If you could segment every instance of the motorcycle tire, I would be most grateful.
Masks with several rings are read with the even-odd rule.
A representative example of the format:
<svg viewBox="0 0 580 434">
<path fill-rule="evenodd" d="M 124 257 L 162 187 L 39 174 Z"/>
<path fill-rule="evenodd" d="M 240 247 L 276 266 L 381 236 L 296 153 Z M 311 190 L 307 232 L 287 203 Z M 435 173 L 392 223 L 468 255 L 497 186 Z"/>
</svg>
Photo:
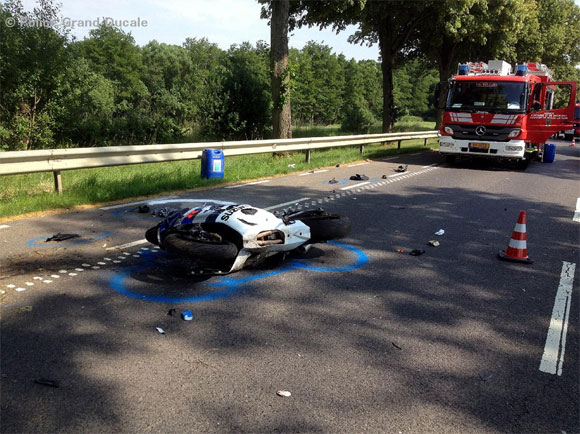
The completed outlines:
<svg viewBox="0 0 580 434">
<path fill-rule="evenodd" d="M 164 246 L 168 252 L 176 255 L 185 257 L 205 263 L 221 263 L 224 261 L 230 261 L 236 258 L 238 254 L 238 249 L 236 245 L 230 241 L 224 240 L 220 242 L 212 242 L 196 241 L 185 238 L 177 233 L 166 235 L 163 241 Z"/>
<path fill-rule="evenodd" d="M 299 220 L 308 226 L 309 226 L 311 234 L 310 242 L 321 242 L 343 238 L 349 235 L 351 231 L 351 222 L 350 218 L 334 214 L 322 213 L 322 214 L 314 212 L 312 215 L 301 216 Z"/>
<path fill-rule="evenodd" d="M 158 227 L 157 225 L 147 230 L 145 236 L 146 240 L 155 245 L 159 245 L 158 237 L 157 233 L 158 231 Z"/>
</svg>

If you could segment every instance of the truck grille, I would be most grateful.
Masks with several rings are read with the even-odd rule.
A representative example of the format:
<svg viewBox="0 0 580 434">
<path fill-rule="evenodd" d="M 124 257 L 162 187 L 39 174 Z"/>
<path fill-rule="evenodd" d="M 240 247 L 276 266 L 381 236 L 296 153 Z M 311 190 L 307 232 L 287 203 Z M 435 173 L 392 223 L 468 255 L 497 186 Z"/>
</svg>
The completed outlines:
<svg viewBox="0 0 580 434">
<path fill-rule="evenodd" d="M 453 138 L 458 139 L 489 140 L 487 141 L 502 141 L 507 142 L 509 133 L 515 129 L 513 126 L 509 127 L 489 126 L 485 126 L 486 130 L 485 134 L 480 136 L 475 133 L 476 128 L 480 125 L 468 125 L 457 124 L 453 125 L 446 125 L 453 129 Z"/>
</svg>

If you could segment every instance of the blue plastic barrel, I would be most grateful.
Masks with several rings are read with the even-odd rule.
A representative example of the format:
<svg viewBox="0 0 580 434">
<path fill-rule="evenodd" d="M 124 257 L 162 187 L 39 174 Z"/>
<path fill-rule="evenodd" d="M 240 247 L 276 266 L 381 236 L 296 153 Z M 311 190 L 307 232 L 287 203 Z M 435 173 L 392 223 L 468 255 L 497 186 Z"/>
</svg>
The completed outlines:
<svg viewBox="0 0 580 434">
<path fill-rule="evenodd" d="M 544 147 L 544 151 L 543 162 L 546 163 L 553 163 L 555 159 L 556 151 L 556 145 L 554 144 L 545 144 Z"/>
<path fill-rule="evenodd" d="M 202 153 L 201 164 L 201 178 L 224 178 L 224 170 L 225 160 L 224 155 L 222 151 L 218 149 L 204 149 Z"/>
</svg>

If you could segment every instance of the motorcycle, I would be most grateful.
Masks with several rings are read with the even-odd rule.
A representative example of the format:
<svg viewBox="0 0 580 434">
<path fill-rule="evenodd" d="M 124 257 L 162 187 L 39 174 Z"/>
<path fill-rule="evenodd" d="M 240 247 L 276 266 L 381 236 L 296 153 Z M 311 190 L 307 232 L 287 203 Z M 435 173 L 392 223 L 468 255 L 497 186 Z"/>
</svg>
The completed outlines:
<svg viewBox="0 0 580 434">
<path fill-rule="evenodd" d="M 163 220 L 155 226 L 147 230 L 145 236 L 148 241 L 167 251 L 170 255 L 187 260 L 190 265 L 192 274 L 228 274 L 250 266 L 255 266 L 276 255 L 282 259 L 291 252 L 306 252 L 314 244 L 345 237 L 350 233 L 351 223 L 350 218 L 326 212 L 320 208 L 315 210 L 287 211 L 280 216 L 248 204 L 239 204 L 221 203 L 201 206 L 173 211 Z"/>
</svg>

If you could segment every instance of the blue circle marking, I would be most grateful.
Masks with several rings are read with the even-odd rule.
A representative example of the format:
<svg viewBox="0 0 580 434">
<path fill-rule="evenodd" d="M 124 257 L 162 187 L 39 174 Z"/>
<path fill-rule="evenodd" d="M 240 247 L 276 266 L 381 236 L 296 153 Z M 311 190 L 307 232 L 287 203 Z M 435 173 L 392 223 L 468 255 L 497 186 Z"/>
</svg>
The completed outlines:
<svg viewBox="0 0 580 434">
<path fill-rule="evenodd" d="M 113 290 L 129 297 L 145 301 L 165 303 L 192 303 L 215 300 L 216 299 L 229 297 L 244 287 L 247 283 L 277 275 L 293 270 L 302 268 L 308 270 L 322 272 L 345 272 L 357 269 L 365 265 L 368 261 L 368 257 L 364 252 L 349 245 L 331 241 L 328 243 L 348 250 L 354 254 L 356 259 L 354 263 L 340 267 L 317 267 L 308 265 L 307 260 L 295 260 L 291 261 L 285 266 L 277 270 L 240 278 L 223 277 L 217 281 L 209 284 L 210 287 L 217 288 L 224 288 L 218 291 L 206 294 L 188 297 L 172 297 L 161 295 L 145 295 L 139 294 L 127 289 L 126 280 L 131 273 L 149 268 L 153 262 L 153 255 L 150 253 L 141 255 L 147 261 L 142 264 L 131 266 L 113 276 L 108 282 Z"/>
</svg>

